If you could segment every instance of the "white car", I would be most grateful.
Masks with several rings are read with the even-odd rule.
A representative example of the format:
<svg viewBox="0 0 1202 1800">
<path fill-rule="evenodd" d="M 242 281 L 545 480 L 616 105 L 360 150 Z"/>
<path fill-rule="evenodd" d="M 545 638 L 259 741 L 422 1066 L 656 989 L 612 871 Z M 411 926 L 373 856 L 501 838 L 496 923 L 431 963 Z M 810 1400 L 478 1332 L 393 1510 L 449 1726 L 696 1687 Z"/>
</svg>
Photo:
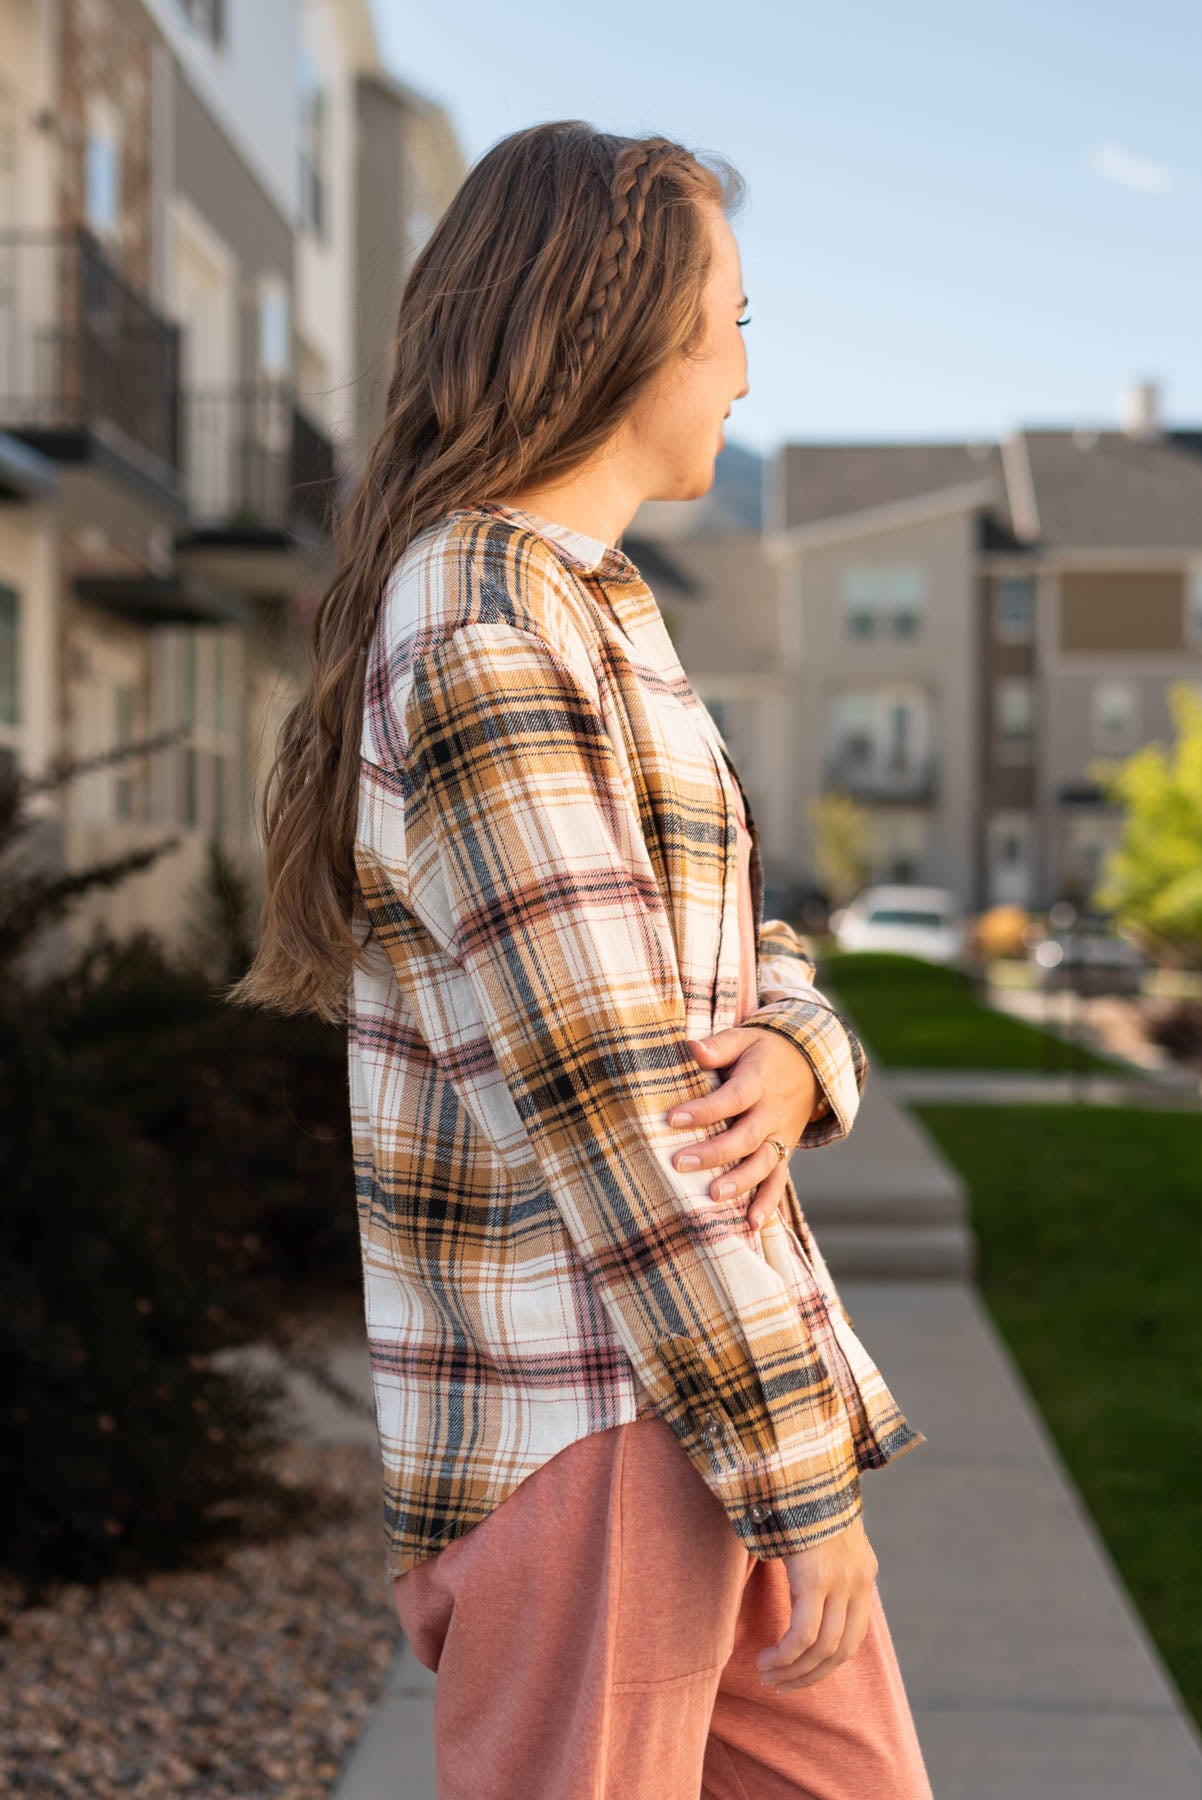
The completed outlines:
<svg viewBox="0 0 1202 1800">
<path fill-rule="evenodd" d="M 887 951 L 911 955 L 934 963 L 955 964 L 963 958 L 967 939 L 966 926 L 958 896 L 948 889 L 913 885 L 891 884 L 866 887 L 848 904 L 831 915 L 831 928 L 839 951 Z"/>
</svg>

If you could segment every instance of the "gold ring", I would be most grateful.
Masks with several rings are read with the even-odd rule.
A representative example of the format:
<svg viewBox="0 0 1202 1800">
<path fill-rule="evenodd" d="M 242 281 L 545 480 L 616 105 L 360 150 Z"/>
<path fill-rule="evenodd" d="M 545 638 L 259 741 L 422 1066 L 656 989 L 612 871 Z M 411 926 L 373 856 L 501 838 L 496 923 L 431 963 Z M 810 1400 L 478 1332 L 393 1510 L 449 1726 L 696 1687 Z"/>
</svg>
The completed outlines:
<svg viewBox="0 0 1202 1800">
<path fill-rule="evenodd" d="M 770 1137 L 766 1140 L 773 1145 L 777 1152 L 778 1156 L 778 1160 L 783 1161 L 788 1157 L 789 1153 L 788 1149 L 785 1144 L 775 1137 Z"/>
</svg>

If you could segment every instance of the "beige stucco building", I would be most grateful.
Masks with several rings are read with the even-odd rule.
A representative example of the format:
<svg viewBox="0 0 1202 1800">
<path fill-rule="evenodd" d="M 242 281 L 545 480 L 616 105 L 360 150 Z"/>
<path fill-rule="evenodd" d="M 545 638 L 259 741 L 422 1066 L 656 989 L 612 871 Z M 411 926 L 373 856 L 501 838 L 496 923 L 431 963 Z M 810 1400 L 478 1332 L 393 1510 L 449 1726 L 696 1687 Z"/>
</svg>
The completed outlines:
<svg viewBox="0 0 1202 1800">
<path fill-rule="evenodd" d="M 767 870 L 781 892 L 817 887 L 809 801 L 835 789 L 856 797 L 868 816 L 873 878 L 947 885 L 973 910 L 1004 900 L 1042 908 L 1058 897 L 1088 898 L 1120 826 L 1090 766 L 1172 733 L 1168 694 L 1178 680 L 1202 686 L 1202 433 L 1164 426 L 1155 390 L 1143 384 L 1125 394 L 1123 423 L 1115 431 L 1027 430 L 1000 444 L 788 444 L 765 465 L 761 510 L 748 507 L 746 468 L 735 471 L 742 502 L 734 517 L 718 496 L 689 509 L 645 506 L 632 526 L 632 542 L 670 560 L 653 584 L 666 601 L 684 668 L 719 719 L 761 819 Z"/>
<path fill-rule="evenodd" d="M 395 305 L 409 256 L 460 179 L 463 161 L 440 107 L 387 78 L 367 0 L 226 0 L 222 7 L 169 0 L 0 0 L 0 754 L 35 776 L 61 755 L 98 759 L 77 781 L 34 798 L 44 851 L 75 868 L 171 838 L 170 853 L 114 890 L 88 896 L 59 940 L 63 949 L 102 918 L 116 931 L 149 924 L 170 940 L 183 936 L 214 838 L 256 879 L 262 862 L 255 813 L 279 724 L 300 679 L 304 630 L 331 566 L 330 505 L 362 455 L 372 403 L 362 397 L 387 363 L 389 337 L 366 334 L 361 304 L 366 268 Z M 149 746 L 119 766 L 102 760 L 117 745 Z M 389 95 L 375 115 L 361 103 L 366 83 Z"/>
</svg>

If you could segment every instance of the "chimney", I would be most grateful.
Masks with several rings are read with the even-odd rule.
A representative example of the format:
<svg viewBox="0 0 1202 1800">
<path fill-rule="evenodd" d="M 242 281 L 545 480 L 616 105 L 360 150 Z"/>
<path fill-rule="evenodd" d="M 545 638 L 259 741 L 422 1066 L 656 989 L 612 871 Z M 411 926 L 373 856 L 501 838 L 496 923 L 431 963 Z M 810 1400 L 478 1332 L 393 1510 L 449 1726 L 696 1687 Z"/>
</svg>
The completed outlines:
<svg viewBox="0 0 1202 1800">
<path fill-rule="evenodd" d="M 1160 416 L 1160 391 L 1157 383 L 1150 381 L 1137 381 L 1129 384 L 1123 391 L 1121 401 L 1121 427 L 1124 434 L 1130 437 L 1147 440 L 1158 437 L 1162 431 Z"/>
</svg>

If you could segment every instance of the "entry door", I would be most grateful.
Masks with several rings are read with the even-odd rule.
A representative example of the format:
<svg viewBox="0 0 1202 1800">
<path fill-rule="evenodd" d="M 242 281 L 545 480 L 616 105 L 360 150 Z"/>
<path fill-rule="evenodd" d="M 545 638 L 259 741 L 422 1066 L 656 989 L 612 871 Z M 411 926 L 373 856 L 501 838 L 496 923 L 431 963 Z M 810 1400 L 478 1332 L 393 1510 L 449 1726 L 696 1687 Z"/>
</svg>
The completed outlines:
<svg viewBox="0 0 1202 1800">
<path fill-rule="evenodd" d="M 1032 830 L 1029 816 L 1022 814 L 998 814 L 989 823 L 989 904 L 1029 906 L 1033 887 L 1032 848 Z"/>
</svg>

